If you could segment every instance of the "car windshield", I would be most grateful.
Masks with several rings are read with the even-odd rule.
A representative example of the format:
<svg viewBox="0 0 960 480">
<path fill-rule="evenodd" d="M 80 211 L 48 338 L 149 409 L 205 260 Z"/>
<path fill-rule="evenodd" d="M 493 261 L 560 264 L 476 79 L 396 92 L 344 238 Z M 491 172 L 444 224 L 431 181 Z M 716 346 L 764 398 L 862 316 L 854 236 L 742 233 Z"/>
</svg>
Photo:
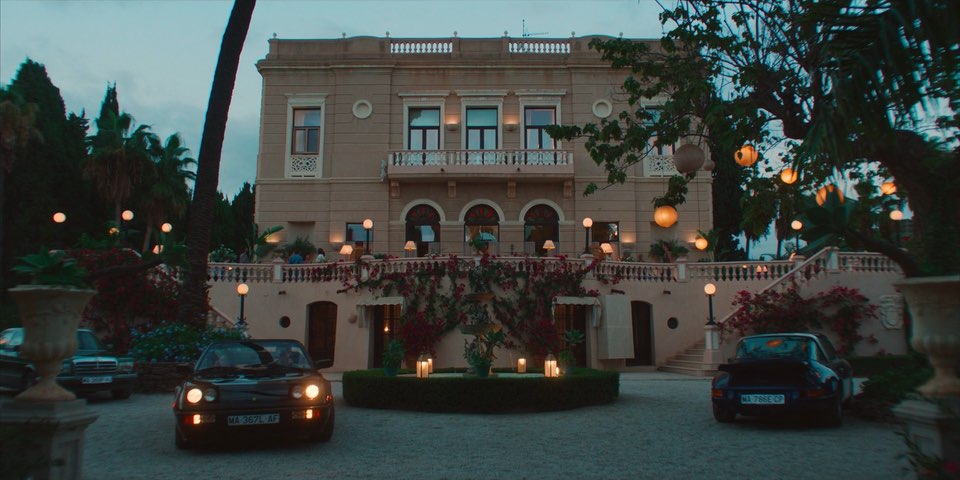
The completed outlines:
<svg viewBox="0 0 960 480">
<path fill-rule="evenodd" d="M 805 337 L 777 336 L 766 336 L 762 337 L 743 338 L 738 345 L 736 358 L 741 359 L 791 358 L 806 359 L 810 357 L 810 352 L 815 351 L 815 346 L 813 340 Z"/>
<path fill-rule="evenodd" d="M 77 330 L 77 350 L 102 350 L 103 348 L 96 337 L 92 332 L 84 330 Z"/>
<path fill-rule="evenodd" d="M 208 348 L 197 364 L 197 371 L 212 369 L 258 369 L 280 367 L 295 369 L 312 369 L 308 357 L 299 343 L 290 341 L 242 341 L 236 342 L 215 344 Z"/>
</svg>

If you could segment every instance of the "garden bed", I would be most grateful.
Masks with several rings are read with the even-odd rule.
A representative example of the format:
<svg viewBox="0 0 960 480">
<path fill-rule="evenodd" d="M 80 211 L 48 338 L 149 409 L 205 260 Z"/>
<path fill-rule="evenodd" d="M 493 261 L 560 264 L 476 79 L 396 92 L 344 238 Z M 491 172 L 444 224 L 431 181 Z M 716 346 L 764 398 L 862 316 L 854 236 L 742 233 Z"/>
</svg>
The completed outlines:
<svg viewBox="0 0 960 480">
<path fill-rule="evenodd" d="M 579 369 L 572 375 L 556 378 L 546 378 L 539 374 L 505 375 L 481 378 L 461 374 L 435 375 L 425 379 L 408 376 L 386 377 L 381 369 L 345 372 L 343 376 L 343 395 L 348 405 L 367 408 L 413 410 L 428 412 L 490 413 L 563 410 L 615 401 L 619 394 L 619 372 L 588 369 Z"/>
</svg>

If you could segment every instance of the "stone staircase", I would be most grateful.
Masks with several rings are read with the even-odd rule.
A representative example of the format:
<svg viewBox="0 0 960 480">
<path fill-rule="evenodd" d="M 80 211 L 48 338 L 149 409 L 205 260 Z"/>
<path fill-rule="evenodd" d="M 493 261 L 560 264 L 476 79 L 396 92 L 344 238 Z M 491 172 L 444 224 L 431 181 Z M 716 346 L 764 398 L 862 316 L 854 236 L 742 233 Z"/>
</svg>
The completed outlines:
<svg viewBox="0 0 960 480">
<path fill-rule="evenodd" d="M 673 357 L 669 358 L 665 364 L 657 369 L 660 371 L 683 374 L 693 376 L 699 376 L 710 377 L 718 372 L 715 370 L 703 370 L 703 357 L 705 349 L 705 340 L 701 339 L 685 351 Z"/>
</svg>

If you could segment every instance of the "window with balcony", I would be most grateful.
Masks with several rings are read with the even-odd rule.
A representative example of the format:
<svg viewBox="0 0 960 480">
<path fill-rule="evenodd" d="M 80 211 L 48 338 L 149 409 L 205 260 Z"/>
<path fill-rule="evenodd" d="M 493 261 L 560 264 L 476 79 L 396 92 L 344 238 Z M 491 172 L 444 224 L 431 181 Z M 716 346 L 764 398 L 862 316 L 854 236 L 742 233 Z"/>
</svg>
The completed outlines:
<svg viewBox="0 0 960 480">
<path fill-rule="evenodd" d="M 559 217 L 556 211 L 552 207 L 542 204 L 538 204 L 528 210 L 524 217 L 524 249 L 526 254 L 535 254 L 539 256 L 543 256 L 551 253 L 543 248 L 545 241 L 550 240 L 554 242 L 555 248 L 559 238 Z"/>
<path fill-rule="evenodd" d="M 526 107 L 524 113 L 525 117 L 524 121 L 525 135 L 525 148 L 531 150 L 551 150 L 556 148 L 554 140 L 548 135 L 545 129 L 548 126 L 556 124 L 556 110 L 552 107 Z"/>
<path fill-rule="evenodd" d="M 440 150 L 440 125 L 441 113 L 439 108 L 410 108 L 408 114 L 408 143 L 407 148 L 410 150 Z"/>
<path fill-rule="evenodd" d="M 619 249 L 619 222 L 613 221 L 594 221 L 591 231 L 591 242 L 598 248 L 602 248 L 603 243 L 608 243 L 612 248 L 614 255 L 618 255 Z"/>
<path fill-rule="evenodd" d="M 405 241 L 411 241 L 415 242 L 417 249 L 417 256 L 426 256 L 434 245 L 439 245 L 440 239 L 440 216 L 436 209 L 426 204 L 420 204 L 411 209 L 407 214 L 406 218 L 405 235 Z"/>
<path fill-rule="evenodd" d="M 293 111 L 293 119 L 291 149 L 291 153 L 295 155 L 314 155 L 319 154 L 321 137 L 321 109 L 317 108 L 295 108 Z"/>
<path fill-rule="evenodd" d="M 467 108 L 466 113 L 466 148 L 469 150 L 493 150 L 498 148 L 498 112 L 497 108 Z"/>
<path fill-rule="evenodd" d="M 486 242 L 492 253 L 495 253 L 495 249 L 499 236 L 499 216 L 494 208 L 488 205 L 481 204 L 473 207 L 467 212 L 464 218 L 464 238 L 467 254 L 471 251 L 470 243 L 478 240 Z"/>
</svg>

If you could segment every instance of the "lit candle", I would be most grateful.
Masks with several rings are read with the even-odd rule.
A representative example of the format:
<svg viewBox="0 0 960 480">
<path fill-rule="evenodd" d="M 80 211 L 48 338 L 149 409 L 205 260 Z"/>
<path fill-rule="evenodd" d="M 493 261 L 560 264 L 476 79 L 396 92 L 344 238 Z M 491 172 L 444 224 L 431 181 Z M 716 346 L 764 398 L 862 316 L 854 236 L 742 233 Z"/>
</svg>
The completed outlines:
<svg viewBox="0 0 960 480">
<path fill-rule="evenodd" d="M 517 373 L 525 373 L 526 371 L 526 359 L 524 358 L 519 358 L 517 361 Z"/>
</svg>

